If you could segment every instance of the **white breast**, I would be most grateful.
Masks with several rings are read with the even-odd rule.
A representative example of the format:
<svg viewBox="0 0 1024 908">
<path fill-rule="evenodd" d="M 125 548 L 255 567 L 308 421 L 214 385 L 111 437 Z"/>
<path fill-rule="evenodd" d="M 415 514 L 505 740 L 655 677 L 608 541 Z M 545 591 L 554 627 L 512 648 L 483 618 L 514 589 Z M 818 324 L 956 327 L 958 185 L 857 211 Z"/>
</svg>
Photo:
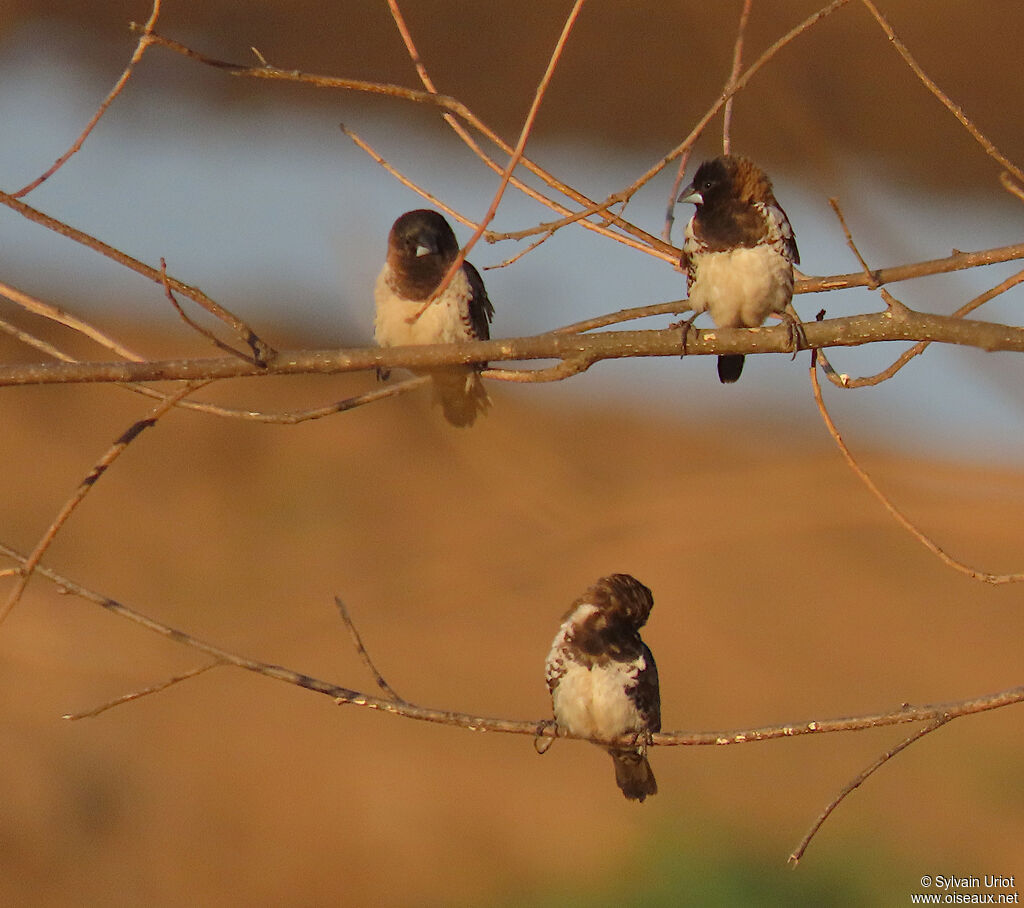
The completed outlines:
<svg viewBox="0 0 1024 908">
<path fill-rule="evenodd" d="M 640 731 L 636 707 L 624 691 L 631 686 L 638 670 L 643 668 L 642 656 L 639 664 L 612 662 L 589 670 L 577 663 L 567 662 L 565 672 L 552 694 L 554 713 L 558 724 L 575 734 L 598 739 L 609 739 L 631 731 Z"/>
<path fill-rule="evenodd" d="M 375 338 L 379 347 L 458 342 L 473 339 L 470 327 L 469 307 L 472 291 L 464 272 L 460 270 L 442 295 L 422 312 L 419 318 L 409 321 L 423 306 L 423 302 L 407 301 L 398 296 L 390 284 L 390 268 L 386 264 L 377 278 L 374 292 L 376 305 Z"/>
<path fill-rule="evenodd" d="M 769 244 L 751 247 L 742 247 L 720 252 L 704 252 L 695 257 L 694 263 L 696 275 L 689 292 L 689 299 L 695 312 L 708 311 L 718 327 L 757 327 L 763 324 L 769 314 L 783 311 L 792 297 L 793 275 L 791 263 Z"/>
</svg>

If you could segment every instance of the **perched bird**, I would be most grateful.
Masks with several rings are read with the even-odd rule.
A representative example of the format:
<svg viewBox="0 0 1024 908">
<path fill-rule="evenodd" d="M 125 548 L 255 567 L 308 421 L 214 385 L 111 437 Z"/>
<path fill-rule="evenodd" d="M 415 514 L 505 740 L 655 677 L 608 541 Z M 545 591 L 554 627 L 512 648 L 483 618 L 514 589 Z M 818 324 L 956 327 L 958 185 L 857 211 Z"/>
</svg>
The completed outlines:
<svg viewBox="0 0 1024 908">
<path fill-rule="evenodd" d="M 424 302 L 435 292 L 460 250 L 450 224 L 442 215 L 433 210 L 419 209 L 404 213 L 394 223 L 389 234 L 386 261 L 375 284 L 375 339 L 380 347 L 423 344 L 436 344 L 489 339 L 489 323 L 494 314 L 479 272 L 468 261 L 464 263 L 442 294 L 424 309 Z M 479 374 L 482 364 L 414 370 L 432 377 L 434 401 L 440 404 L 448 421 L 458 427 L 471 426 L 478 415 L 491 404 Z"/>
<path fill-rule="evenodd" d="M 579 736 L 608 740 L 631 733 L 636 743 L 631 746 L 607 746 L 615 765 L 616 782 L 627 799 L 641 801 L 657 792 L 657 784 L 646 755 L 646 738 L 661 729 L 659 682 L 656 665 L 650 649 L 644 644 L 638 632 L 647 620 L 653 603 L 650 589 L 628 574 L 614 574 L 600 579 L 576 600 L 563 619 L 546 661 L 546 677 L 557 725 Z"/>
<path fill-rule="evenodd" d="M 759 167 L 745 157 L 724 155 L 700 164 L 692 183 L 683 190 L 677 201 L 695 203 L 696 209 L 686 228 L 680 264 L 687 273 L 689 299 L 695 316 L 707 310 L 718 327 L 758 327 L 773 313 L 794 324 L 785 311 L 793 292 L 793 264 L 800 261 L 794 234 L 787 216 L 774 197 L 771 181 Z M 723 383 L 735 382 L 741 374 L 744 355 L 732 354 L 718 357 L 718 374 Z"/>
</svg>

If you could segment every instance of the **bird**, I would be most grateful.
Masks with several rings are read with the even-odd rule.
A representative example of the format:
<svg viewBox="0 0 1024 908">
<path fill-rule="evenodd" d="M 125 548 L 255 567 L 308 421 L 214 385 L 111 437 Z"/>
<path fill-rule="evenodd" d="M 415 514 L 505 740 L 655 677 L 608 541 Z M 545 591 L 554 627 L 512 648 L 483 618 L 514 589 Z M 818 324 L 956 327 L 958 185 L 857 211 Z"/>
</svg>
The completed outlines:
<svg viewBox="0 0 1024 908">
<path fill-rule="evenodd" d="M 489 325 L 494 313 L 481 276 L 474 266 L 465 260 L 443 293 L 424 308 L 424 304 L 434 293 L 459 253 L 459 246 L 450 224 L 439 212 L 428 209 L 417 209 L 402 214 L 394 223 L 389 233 L 385 263 L 375 283 L 375 340 L 380 347 L 425 344 L 437 344 L 490 339 Z M 469 427 L 491 404 L 479 374 L 485 364 L 471 364 L 412 370 L 431 377 L 434 403 L 439 403 L 448 422 L 457 427 Z M 387 372 L 379 369 L 378 378 L 387 378 Z"/>
<path fill-rule="evenodd" d="M 793 265 L 800 261 L 793 228 L 774 195 L 771 181 L 761 168 L 744 156 L 723 155 L 703 162 L 697 169 L 693 180 L 680 194 L 677 201 L 694 203 L 697 209 L 687 224 L 680 263 L 687 275 L 689 301 L 695 316 L 707 310 L 718 328 L 759 327 L 773 313 L 792 325 L 794 350 L 798 346 L 799 326 L 785 310 L 791 301 L 794 282 Z M 745 357 L 740 354 L 725 354 L 718 357 L 718 374 L 722 383 L 733 383 L 740 377 Z"/>
<path fill-rule="evenodd" d="M 546 679 L 551 698 L 556 725 L 574 735 L 601 740 L 611 740 L 627 734 L 634 735 L 634 745 L 606 745 L 614 763 L 616 782 L 626 799 L 641 802 L 659 790 L 645 750 L 652 734 L 661 730 L 659 681 L 654 657 L 638 633 L 648 618 L 654 602 L 650 589 L 630 574 L 614 574 L 600 578 L 572 604 L 562 621 L 546 661 Z"/>
</svg>

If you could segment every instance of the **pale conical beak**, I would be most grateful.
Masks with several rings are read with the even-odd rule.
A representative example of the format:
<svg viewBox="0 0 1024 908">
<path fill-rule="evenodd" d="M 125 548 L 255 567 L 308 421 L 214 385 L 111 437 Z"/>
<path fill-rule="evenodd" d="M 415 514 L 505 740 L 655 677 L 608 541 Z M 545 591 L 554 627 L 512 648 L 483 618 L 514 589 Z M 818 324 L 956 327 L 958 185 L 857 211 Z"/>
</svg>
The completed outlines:
<svg viewBox="0 0 1024 908">
<path fill-rule="evenodd" d="M 416 258 L 436 253 L 437 250 L 431 246 L 421 243 L 416 246 L 414 251 Z"/>
<path fill-rule="evenodd" d="M 677 202 L 684 203 L 692 203 L 698 205 L 703 203 L 703 198 L 700 192 L 696 190 L 693 183 L 684 188 L 677 199 Z"/>
</svg>

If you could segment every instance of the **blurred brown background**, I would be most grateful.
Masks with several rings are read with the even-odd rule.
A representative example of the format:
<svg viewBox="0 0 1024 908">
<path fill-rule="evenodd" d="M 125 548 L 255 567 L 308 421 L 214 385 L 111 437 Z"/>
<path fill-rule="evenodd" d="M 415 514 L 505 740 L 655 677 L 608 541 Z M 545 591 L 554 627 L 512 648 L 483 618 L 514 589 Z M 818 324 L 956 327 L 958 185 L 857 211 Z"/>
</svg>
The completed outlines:
<svg viewBox="0 0 1024 908">
<path fill-rule="evenodd" d="M 537 719 L 549 714 L 542 663 L 562 612 L 598 575 L 627 570 L 653 588 L 656 606 L 645 637 L 659 659 L 665 727 L 704 731 L 842 716 L 978 695 L 1021 683 L 1022 589 L 984 587 L 948 570 L 899 529 L 847 470 L 818 422 L 808 393 L 729 415 L 707 363 L 681 364 L 678 398 L 607 390 L 635 373 L 607 363 L 567 387 L 494 387 L 494 411 L 469 433 L 449 430 L 423 394 L 288 428 L 176 412 L 144 434 L 100 481 L 46 557 L 46 563 L 82 583 L 232 651 L 357 688 L 371 687 L 331 603 L 343 596 L 384 676 L 409 701 L 490 715 Z M 1024 874 L 1021 722 L 1016 707 L 959 720 L 911 747 L 862 786 L 830 819 L 795 873 L 784 859 L 840 786 L 910 732 L 905 728 L 728 747 L 655 749 L 660 794 L 640 807 L 621 799 L 606 755 L 580 742 L 559 742 L 541 759 L 526 739 L 465 732 L 382 716 L 235 670 L 220 669 L 160 694 L 72 724 L 59 719 L 200 664 L 203 658 L 36 580 L 0 631 L 0 902 L 23 905 L 873 904 L 905 901 L 923 874 Z M 852 3 L 767 68 L 737 103 L 737 140 L 821 185 L 842 156 L 875 162 L 924 190 L 977 187 L 979 198 L 994 197 L 994 167 L 905 68 L 862 8 Z M 640 145 L 652 161 L 682 137 L 725 79 L 739 4 L 614 4 L 591 0 L 544 106 L 537 135 L 585 144 Z M 416 84 L 383 3 L 166 3 L 160 31 L 230 59 L 245 60 L 252 44 L 277 66 Z M 884 490 L 950 553 L 992 571 L 1020 570 L 1024 475 L 1014 466 L 956 462 L 942 449 L 909 457 L 859 425 L 852 402 L 829 395 L 845 435 Z M 98 456 L 149 404 L 118 388 L 6 389 L 2 541 L 28 550 Z M 437 84 L 514 136 L 569 4 L 416 2 L 405 13 Z M 1024 15 L 1016 3 L 888 3 L 883 9 L 927 69 L 1011 157 L 1020 158 L 1019 43 Z M 41 50 L 64 27 L 89 30 L 98 100 L 131 53 L 124 22 L 149 15 L 144 4 L 96 2 L 63 10 L 9 1 L 0 12 L 0 36 L 29 35 Z M 153 51 L 138 77 L 143 99 L 164 80 L 230 106 L 255 97 L 277 104 L 372 110 L 372 102 L 255 85 Z M 207 390 L 206 398 L 265 410 L 311 407 L 369 388 L 370 376 L 247 382 Z M 138 289 L 138 309 L 102 316 L 105 326 L 153 356 L 208 352 L 181 327 L 154 334 L 150 288 Z M 747 59 L 817 5 L 755 3 Z M 303 341 L 282 319 L 262 328 L 279 347 Z M 3 360 L 37 358 L 5 340 Z M 948 434 L 962 432 L 960 411 L 950 404 Z M 770 374 L 759 356 L 743 382 Z M 885 390 L 868 399 L 884 413 Z"/>
</svg>

